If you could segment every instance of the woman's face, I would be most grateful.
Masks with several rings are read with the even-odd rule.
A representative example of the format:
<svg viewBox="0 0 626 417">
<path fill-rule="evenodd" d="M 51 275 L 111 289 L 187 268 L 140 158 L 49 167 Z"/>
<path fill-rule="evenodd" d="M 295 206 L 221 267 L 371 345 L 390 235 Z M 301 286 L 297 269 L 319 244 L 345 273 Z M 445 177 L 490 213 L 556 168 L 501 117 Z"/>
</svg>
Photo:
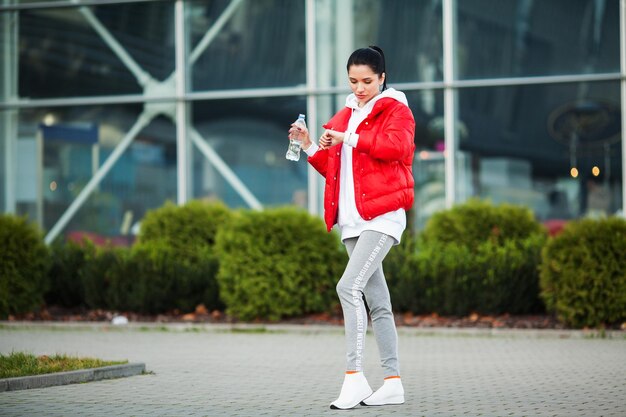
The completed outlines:
<svg viewBox="0 0 626 417">
<path fill-rule="evenodd" d="M 357 99 L 360 108 L 381 92 L 379 87 L 383 84 L 384 78 L 384 73 L 380 76 L 372 71 L 372 69 L 367 65 L 352 65 L 349 69 L 348 74 L 350 86 Z"/>
</svg>

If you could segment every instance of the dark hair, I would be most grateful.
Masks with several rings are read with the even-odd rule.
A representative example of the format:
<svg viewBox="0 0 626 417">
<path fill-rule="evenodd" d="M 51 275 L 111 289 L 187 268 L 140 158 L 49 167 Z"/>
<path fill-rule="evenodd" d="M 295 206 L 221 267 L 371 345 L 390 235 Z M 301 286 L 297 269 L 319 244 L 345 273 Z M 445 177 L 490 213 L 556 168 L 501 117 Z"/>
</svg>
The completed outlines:
<svg viewBox="0 0 626 417">
<path fill-rule="evenodd" d="M 383 53 L 382 49 L 377 46 L 370 45 L 369 47 L 355 50 L 350 56 L 347 63 L 347 70 L 349 71 L 350 67 L 354 65 L 366 65 L 370 67 L 372 71 L 380 76 L 385 73 L 385 78 L 383 82 L 383 91 L 387 88 L 386 83 L 386 73 L 384 53 Z"/>
</svg>

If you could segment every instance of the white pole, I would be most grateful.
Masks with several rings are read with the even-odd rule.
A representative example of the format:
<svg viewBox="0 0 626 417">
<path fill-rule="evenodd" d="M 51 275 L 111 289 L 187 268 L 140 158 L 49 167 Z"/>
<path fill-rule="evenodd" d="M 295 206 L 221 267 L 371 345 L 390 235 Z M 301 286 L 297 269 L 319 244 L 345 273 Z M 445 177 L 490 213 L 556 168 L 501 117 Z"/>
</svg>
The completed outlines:
<svg viewBox="0 0 626 417">
<path fill-rule="evenodd" d="M 9 101 L 17 98 L 18 64 L 17 44 L 18 12 L 6 12 L 2 14 L 2 35 L 0 48 L 3 50 L 2 69 L 4 76 L 2 80 L 1 95 L 2 101 Z M 12 109 L 6 109 L 2 113 L 4 132 L 4 182 L 5 198 L 4 211 L 8 213 L 15 213 L 16 209 L 16 180 L 15 175 L 16 169 L 15 162 L 16 158 L 17 124 L 17 111 Z M 4 4 L 9 5 L 11 1 L 5 0 Z"/>
<path fill-rule="evenodd" d="M 306 0 L 306 81 L 309 94 L 307 94 L 307 124 L 311 138 L 317 138 L 318 117 L 317 112 L 317 96 L 309 93 L 316 90 L 317 82 L 317 67 L 316 50 L 317 46 L 316 37 L 316 25 L 315 0 Z M 310 214 L 315 215 L 319 213 L 318 191 L 319 183 L 319 174 L 311 165 L 307 163 L 308 195 L 308 210 Z M 306 158 L 306 154 L 302 155 Z"/>
<path fill-rule="evenodd" d="M 189 148 L 187 138 L 187 105 L 184 99 L 187 81 L 186 72 L 185 27 L 184 4 L 184 0 L 176 0 L 175 7 L 175 54 L 176 113 L 173 121 L 176 127 L 177 145 L 177 201 L 180 206 L 184 204 L 188 201 L 189 181 Z"/>
<path fill-rule="evenodd" d="M 335 73 L 337 86 L 347 86 L 347 73 L 346 64 L 350 54 L 353 52 L 355 44 L 354 37 L 354 5 L 353 0 L 337 1 L 335 5 L 336 10 L 335 15 L 335 36 L 334 40 L 335 60 Z M 337 95 L 335 99 L 335 104 L 337 109 L 342 109 L 345 105 L 345 96 Z"/>
<path fill-rule="evenodd" d="M 44 156 L 44 140 L 42 131 L 39 129 L 36 136 L 36 182 L 37 180 L 36 189 L 36 193 L 37 197 L 36 202 L 36 212 L 37 224 L 43 231 L 45 227 L 44 214 L 44 195 L 43 197 L 44 189 L 43 184 L 44 176 L 43 178 Z"/>
<path fill-rule="evenodd" d="M 453 206 L 456 200 L 456 177 L 457 137 L 456 121 L 457 115 L 457 91 L 452 85 L 456 75 L 455 67 L 456 63 L 455 55 L 456 17 L 456 0 L 443 0 L 443 32 L 444 66 L 444 124 L 445 146 L 445 200 L 447 209 Z"/>
</svg>

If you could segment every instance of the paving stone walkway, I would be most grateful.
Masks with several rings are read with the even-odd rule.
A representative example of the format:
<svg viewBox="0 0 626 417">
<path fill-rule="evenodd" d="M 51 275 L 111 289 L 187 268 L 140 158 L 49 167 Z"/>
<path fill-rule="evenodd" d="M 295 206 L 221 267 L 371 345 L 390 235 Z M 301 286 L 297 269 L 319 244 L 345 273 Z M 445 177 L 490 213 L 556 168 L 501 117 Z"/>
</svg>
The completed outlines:
<svg viewBox="0 0 626 417">
<path fill-rule="evenodd" d="M 0 330 L 0 353 L 27 351 L 36 354 L 62 353 L 144 363 L 151 374 L 97 382 L 0 393 L 0 416 L 318 416 L 329 415 L 374 416 L 380 415 L 409 416 L 626 416 L 626 338 L 622 335 L 608 339 L 586 338 L 562 338 L 557 334 L 545 337 L 528 337 L 522 332 L 490 336 L 486 334 L 469 335 L 453 331 L 431 335 L 400 327 L 400 357 L 407 402 L 401 406 L 361 407 L 348 411 L 329 410 L 329 404 L 338 395 L 343 378 L 343 334 L 341 328 L 330 327 L 292 328 L 271 327 L 269 332 L 232 331 L 210 326 L 188 329 L 131 327 L 122 329 L 96 326 L 85 329 L 71 327 L 47 327 L 32 329 L 1 325 Z M 377 360 L 377 349 L 370 331 L 366 344 L 366 376 L 375 390 L 382 384 L 382 375 Z"/>
</svg>

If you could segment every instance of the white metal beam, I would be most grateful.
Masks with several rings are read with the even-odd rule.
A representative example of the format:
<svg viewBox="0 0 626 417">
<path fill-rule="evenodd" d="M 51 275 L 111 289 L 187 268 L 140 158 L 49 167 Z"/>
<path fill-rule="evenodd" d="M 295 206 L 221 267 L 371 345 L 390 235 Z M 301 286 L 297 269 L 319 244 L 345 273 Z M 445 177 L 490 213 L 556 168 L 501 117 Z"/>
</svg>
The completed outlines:
<svg viewBox="0 0 626 417">
<path fill-rule="evenodd" d="M 444 83 L 445 87 L 444 92 L 444 109 L 445 175 L 445 197 L 446 207 L 449 208 L 456 202 L 456 181 L 457 135 L 456 122 L 457 116 L 457 92 L 453 85 L 456 75 L 455 41 L 456 33 L 456 0 L 443 0 L 443 27 Z"/>
<path fill-rule="evenodd" d="M 316 76 L 317 72 L 317 61 L 316 56 L 317 52 L 316 31 L 316 21 L 315 6 L 316 0 L 306 0 L 305 4 L 306 32 L 306 82 L 308 91 L 315 91 L 317 84 Z M 319 201 L 318 201 L 320 177 L 318 172 L 309 164 L 307 164 L 308 193 L 307 197 L 309 214 L 316 215 L 319 213 Z M 318 115 L 317 114 L 317 96 L 313 95 L 307 95 L 307 125 L 311 138 L 317 138 Z M 306 158 L 306 154 L 302 155 Z"/>
<path fill-rule="evenodd" d="M 261 210 L 263 206 L 252 193 L 226 163 L 221 158 L 218 154 L 202 137 L 192 125 L 189 130 L 189 136 L 192 141 L 216 169 L 244 200 L 250 207 L 257 210 Z"/>
<path fill-rule="evenodd" d="M 176 0 L 175 7 L 175 74 L 176 108 L 173 121 L 176 127 L 177 151 L 177 204 L 182 205 L 187 202 L 189 191 L 190 170 L 189 164 L 190 160 L 189 156 L 190 152 L 187 139 L 187 131 L 188 121 L 187 104 L 184 100 L 184 96 L 186 92 L 187 81 L 186 72 L 186 50 L 185 5 L 183 0 Z"/>
<path fill-rule="evenodd" d="M 335 78 L 334 40 L 336 35 L 335 29 L 336 25 L 334 21 L 336 16 L 334 0 L 315 0 L 315 20 L 316 24 L 315 35 L 315 55 L 316 59 L 315 66 L 315 89 L 307 93 L 316 97 L 315 114 L 316 122 L 311 121 L 313 136 L 316 142 L 321 133 L 316 130 L 324 121 L 329 119 L 334 112 L 335 99 L 333 95 L 340 94 L 345 97 L 350 91 L 346 83 L 340 86 L 335 86 L 333 82 Z M 311 190 L 316 193 L 317 205 L 316 213 L 323 213 L 323 181 L 318 180 L 316 189 Z M 315 170 L 314 175 L 320 175 Z"/>
<path fill-rule="evenodd" d="M 2 13 L 1 20 L 2 26 L 0 38 L 2 55 L 2 73 L 4 74 L 2 78 L 1 96 L 2 100 L 13 100 L 17 95 L 18 69 L 18 55 L 17 51 L 18 33 L 18 26 L 17 13 L 13 12 Z M 6 109 L 0 116 L 3 120 L 4 152 L 4 191 L 5 197 L 4 212 L 13 213 L 16 211 L 16 180 L 15 176 L 16 170 L 15 162 L 16 158 L 17 124 L 17 111 L 14 109 Z M 5 0 L 4 5 L 10 2 Z"/>
<path fill-rule="evenodd" d="M 414 91 L 440 89 L 450 86 L 457 89 L 508 86 L 590 82 L 613 81 L 619 82 L 623 77 L 620 72 L 610 73 L 546 76 L 492 79 L 462 80 L 456 80 L 451 83 L 445 83 L 441 81 L 417 82 L 394 83 L 394 88 L 404 91 Z M 82 97 L 64 97 L 49 99 L 33 99 L 16 97 L 0 103 L 0 110 L 9 109 L 95 105 L 145 103 L 164 103 L 176 100 L 176 95 L 173 89 L 172 93 L 162 92 L 158 95 L 131 94 L 125 95 Z M 187 92 L 184 98 L 188 101 L 280 97 L 311 95 L 348 94 L 351 90 L 346 86 L 327 86 L 318 81 L 318 85 L 313 91 L 304 86 L 241 89 L 235 90 L 219 90 Z M 318 60 L 318 74 L 325 63 Z"/>
<path fill-rule="evenodd" d="M 334 38 L 335 46 L 335 74 L 336 84 L 341 84 L 341 80 L 347 83 L 347 74 L 346 65 L 348 58 L 354 49 L 354 0 L 346 0 L 344 1 L 338 1 L 334 4 L 335 8 L 335 26 L 334 24 L 335 34 Z M 338 110 L 345 106 L 345 97 L 338 95 L 335 99 L 335 105 Z"/>
<path fill-rule="evenodd" d="M 220 31 L 232 16 L 242 2 L 244 0 L 231 0 L 230 4 L 229 4 L 216 21 L 203 37 L 196 47 L 190 55 L 190 61 L 193 65 L 201 55 L 215 38 Z"/>
<path fill-rule="evenodd" d="M 112 50 L 135 77 L 140 85 L 144 86 L 151 77 L 147 72 L 143 70 L 126 50 L 92 12 L 88 7 L 82 6 L 78 10 L 90 24 L 103 40 Z M 73 2 L 78 3 L 78 0 L 72 0 Z"/>
</svg>

